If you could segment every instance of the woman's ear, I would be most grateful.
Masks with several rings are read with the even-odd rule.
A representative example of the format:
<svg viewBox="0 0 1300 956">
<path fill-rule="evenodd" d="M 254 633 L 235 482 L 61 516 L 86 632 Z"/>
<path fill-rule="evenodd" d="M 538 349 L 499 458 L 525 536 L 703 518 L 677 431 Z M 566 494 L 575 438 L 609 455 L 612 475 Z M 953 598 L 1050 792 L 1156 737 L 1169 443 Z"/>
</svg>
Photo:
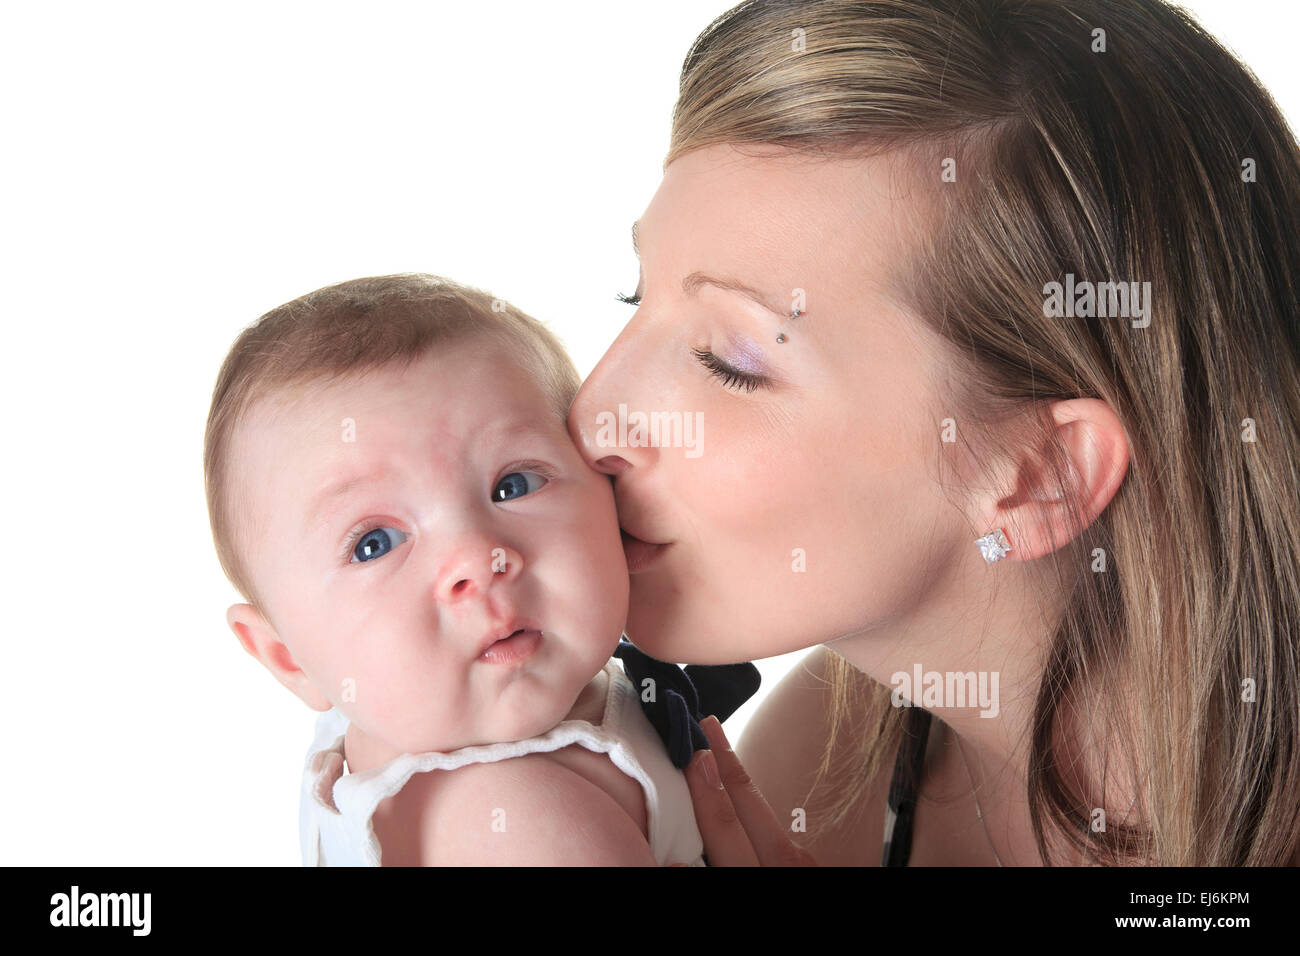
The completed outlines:
<svg viewBox="0 0 1300 956">
<path fill-rule="evenodd" d="M 235 604 L 229 608 L 226 615 L 228 624 L 245 650 L 270 671 L 277 680 L 314 710 L 327 712 L 333 705 L 294 661 L 289 649 L 280 639 L 276 631 L 260 610 L 249 604 Z"/>
<path fill-rule="evenodd" d="M 1129 445 L 1122 425 L 1112 409 L 1103 401 L 1085 398 L 1055 402 L 1050 409 L 1057 439 L 1064 451 L 1066 473 L 1062 475 L 1081 513 L 1072 518 L 1070 497 L 1063 497 L 1055 475 L 1046 466 L 1040 449 L 1029 450 L 1005 468 L 1006 486 L 1013 490 L 995 501 L 988 501 L 981 518 L 985 523 L 980 534 L 1002 527 L 1011 548 L 1005 559 L 1025 561 L 1047 555 L 1070 541 L 1079 529 L 1086 529 L 1112 500 L 1125 476 L 1129 460 Z"/>
</svg>

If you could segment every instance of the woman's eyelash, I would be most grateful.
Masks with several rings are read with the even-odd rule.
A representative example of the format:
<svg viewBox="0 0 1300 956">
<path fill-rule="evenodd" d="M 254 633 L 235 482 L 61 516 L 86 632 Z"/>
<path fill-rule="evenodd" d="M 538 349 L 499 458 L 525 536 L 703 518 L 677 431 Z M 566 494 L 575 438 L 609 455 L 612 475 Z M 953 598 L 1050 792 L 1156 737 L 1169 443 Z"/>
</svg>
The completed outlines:
<svg viewBox="0 0 1300 956">
<path fill-rule="evenodd" d="M 713 375 L 721 380 L 725 387 L 743 389 L 749 393 L 757 388 L 766 386 L 768 382 L 765 377 L 742 372 L 727 365 L 709 350 L 692 349 L 693 353 L 697 358 Z"/>
<path fill-rule="evenodd" d="M 721 380 L 725 387 L 739 389 L 751 392 L 760 387 L 766 387 L 769 381 L 763 376 L 742 372 L 729 366 L 708 350 L 692 349 L 693 354 L 713 375 Z M 640 305 L 641 296 L 636 294 L 629 296 L 616 292 L 616 297 L 619 301 L 632 305 Z"/>
</svg>

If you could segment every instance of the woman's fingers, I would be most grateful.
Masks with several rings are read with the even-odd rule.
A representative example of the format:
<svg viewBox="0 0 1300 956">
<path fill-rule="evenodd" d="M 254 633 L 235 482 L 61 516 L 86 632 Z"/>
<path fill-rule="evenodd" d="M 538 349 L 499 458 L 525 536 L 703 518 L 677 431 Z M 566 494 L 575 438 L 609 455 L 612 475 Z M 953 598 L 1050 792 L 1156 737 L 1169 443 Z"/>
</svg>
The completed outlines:
<svg viewBox="0 0 1300 956">
<path fill-rule="evenodd" d="M 736 812 L 748 835 L 760 864 L 764 866 L 806 866 L 817 865 L 812 855 L 794 843 L 787 825 L 782 823 L 750 778 L 727 740 L 721 724 L 714 716 L 710 715 L 700 724 L 708 738 L 725 786 Z"/>
<path fill-rule="evenodd" d="M 816 865 L 810 853 L 795 845 L 774 812 L 754 785 L 727 741 L 719 722 L 712 715 L 700 723 L 713 749 L 697 753 L 688 769 L 687 776 L 708 861 L 711 866 L 763 865 L 768 866 Z M 707 777 L 710 765 L 715 768 L 717 784 Z"/>
<path fill-rule="evenodd" d="M 710 866 L 758 866 L 759 862 L 755 851 L 726 790 L 722 785 L 717 766 L 710 750 L 696 751 L 686 771 L 688 786 L 691 792 L 696 820 L 704 845 L 704 853 Z"/>
</svg>

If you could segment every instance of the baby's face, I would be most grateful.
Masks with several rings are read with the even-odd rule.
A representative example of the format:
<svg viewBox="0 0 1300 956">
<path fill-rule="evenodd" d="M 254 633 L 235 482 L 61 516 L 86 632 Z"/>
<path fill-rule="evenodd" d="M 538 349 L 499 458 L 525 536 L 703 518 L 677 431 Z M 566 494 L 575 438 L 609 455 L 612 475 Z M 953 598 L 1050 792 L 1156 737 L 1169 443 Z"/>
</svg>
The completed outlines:
<svg viewBox="0 0 1300 956">
<path fill-rule="evenodd" d="M 405 370 L 386 368 L 256 407 L 235 439 L 235 495 L 245 504 L 249 567 L 279 638 L 310 681 L 364 733 L 401 751 L 417 752 L 520 739 L 542 733 L 564 719 L 584 686 L 609 658 L 622 633 L 628 602 L 628 577 L 609 477 L 587 467 L 540 387 L 496 345 L 473 340 L 438 348 Z M 516 638 L 483 656 L 493 637 L 524 626 L 541 632 Z"/>
</svg>

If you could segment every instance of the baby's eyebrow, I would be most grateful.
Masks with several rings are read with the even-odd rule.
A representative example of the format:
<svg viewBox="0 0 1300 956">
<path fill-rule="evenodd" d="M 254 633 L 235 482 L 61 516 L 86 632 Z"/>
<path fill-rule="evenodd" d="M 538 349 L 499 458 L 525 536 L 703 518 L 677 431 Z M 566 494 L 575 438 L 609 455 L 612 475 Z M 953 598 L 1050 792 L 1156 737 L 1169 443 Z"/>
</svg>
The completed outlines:
<svg viewBox="0 0 1300 956">
<path fill-rule="evenodd" d="M 513 420 L 496 428 L 489 428 L 484 430 L 483 435 L 493 437 L 500 441 L 516 438 L 528 434 L 546 434 L 549 430 L 546 422 L 530 420 Z"/>
<path fill-rule="evenodd" d="M 326 483 L 313 498 L 307 514 L 308 522 L 317 523 L 324 517 L 327 506 L 362 486 L 380 481 L 389 476 L 389 469 L 378 469 L 352 475 Z M 521 421 L 515 420 L 502 423 L 498 428 L 488 427 L 479 434 L 484 438 L 491 438 L 503 442 L 527 434 L 547 434 L 548 430 L 543 422 L 529 420 Z"/>
<path fill-rule="evenodd" d="M 364 473 L 334 481 L 324 486 L 313 500 L 307 514 L 309 518 L 320 514 L 327 505 L 363 485 L 371 483 L 385 477 L 387 471 L 369 471 Z"/>
</svg>

